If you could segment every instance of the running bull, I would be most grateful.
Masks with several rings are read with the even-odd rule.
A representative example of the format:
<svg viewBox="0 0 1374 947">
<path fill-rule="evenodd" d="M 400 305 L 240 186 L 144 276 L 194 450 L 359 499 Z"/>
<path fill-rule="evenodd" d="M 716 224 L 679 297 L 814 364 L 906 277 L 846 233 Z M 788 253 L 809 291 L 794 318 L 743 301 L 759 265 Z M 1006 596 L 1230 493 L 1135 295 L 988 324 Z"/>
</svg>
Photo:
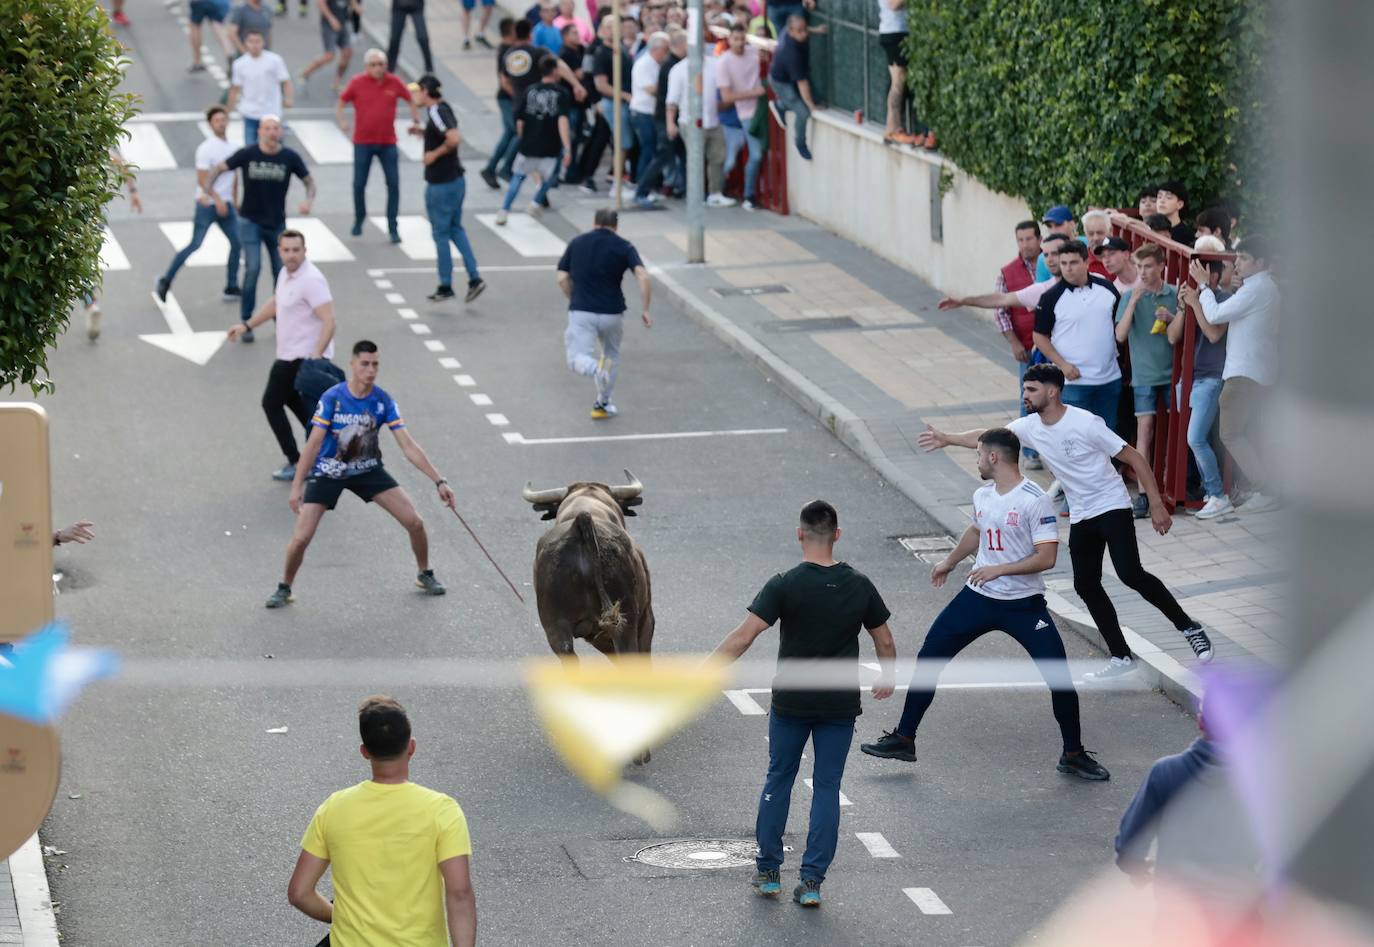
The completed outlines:
<svg viewBox="0 0 1374 947">
<path fill-rule="evenodd" d="M 535 491 L 528 484 L 521 495 L 555 524 L 538 540 L 534 565 L 534 580 L 539 618 L 553 652 L 561 657 L 574 657 L 574 639 L 582 638 L 607 655 L 650 652 L 655 623 L 651 602 L 650 574 L 643 553 L 625 529 L 625 517 L 635 515 L 632 508 L 640 504 L 643 485 L 626 469 L 628 484 L 615 486 L 581 481 L 562 488 Z"/>
</svg>

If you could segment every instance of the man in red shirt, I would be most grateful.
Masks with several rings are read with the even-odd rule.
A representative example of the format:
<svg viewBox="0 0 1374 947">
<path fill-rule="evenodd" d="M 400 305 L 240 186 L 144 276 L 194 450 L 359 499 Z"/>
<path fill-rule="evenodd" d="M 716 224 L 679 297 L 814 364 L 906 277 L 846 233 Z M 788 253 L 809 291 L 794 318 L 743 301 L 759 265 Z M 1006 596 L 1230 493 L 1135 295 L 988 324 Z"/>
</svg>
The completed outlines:
<svg viewBox="0 0 1374 947">
<path fill-rule="evenodd" d="M 387 219 L 391 243 L 400 243 L 397 219 L 399 208 L 399 161 L 395 123 L 397 100 L 404 99 L 410 107 L 412 123 L 417 129 L 420 124 L 419 111 L 405 83 L 387 69 L 386 53 L 374 47 L 364 57 L 365 72 L 354 77 L 343 90 L 336 105 L 336 116 L 339 127 L 346 134 L 351 134 L 344 110 L 346 104 L 353 104 L 355 120 L 351 135 L 354 146 L 353 191 L 355 218 L 352 234 L 360 237 L 366 215 L 365 192 L 373 157 L 380 159 L 387 188 Z"/>
</svg>

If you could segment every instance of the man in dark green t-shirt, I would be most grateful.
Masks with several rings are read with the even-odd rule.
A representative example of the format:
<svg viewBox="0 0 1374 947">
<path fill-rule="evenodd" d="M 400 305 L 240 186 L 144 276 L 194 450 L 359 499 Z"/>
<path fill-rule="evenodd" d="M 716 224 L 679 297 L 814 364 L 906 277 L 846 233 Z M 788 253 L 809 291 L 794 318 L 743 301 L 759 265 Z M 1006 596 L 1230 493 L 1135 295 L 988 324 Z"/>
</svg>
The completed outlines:
<svg viewBox="0 0 1374 947">
<path fill-rule="evenodd" d="M 797 534 L 803 553 L 803 563 L 769 580 L 750 605 L 745 620 L 721 642 L 714 654 L 729 660 L 738 659 L 764 630 L 781 619 L 779 658 L 783 663 L 774 680 L 769 729 L 769 766 L 756 821 L 757 871 L 752 883 L 761 895 L 776 896 L 781 890 L 779 871 L 783 860 L 783 840 L 793 787 L 806 741 L 810 738 L 815 758 L 808 842 L 793 900 L 806 907 L 820 906 L 819 890 L 837 847 L 840 809 L 840 784 L 857 717 L 862 712 L 857 676 L 858 638 L 861 627 L 870 631 L 882 668 L 872 694 L 879 700 L 890 696 L 894 689 L 896 652 L 887 622 L 890 613 L 869 578 L 833 556 L 833 547 L 840 534 L 835 508 L 819 499 L 802 508 Z M 853 683 L 841 689 L 806 689 L 797 675 L 807 669 L 800 662 L 826 659 L 853 663 Z"/>
</svg>

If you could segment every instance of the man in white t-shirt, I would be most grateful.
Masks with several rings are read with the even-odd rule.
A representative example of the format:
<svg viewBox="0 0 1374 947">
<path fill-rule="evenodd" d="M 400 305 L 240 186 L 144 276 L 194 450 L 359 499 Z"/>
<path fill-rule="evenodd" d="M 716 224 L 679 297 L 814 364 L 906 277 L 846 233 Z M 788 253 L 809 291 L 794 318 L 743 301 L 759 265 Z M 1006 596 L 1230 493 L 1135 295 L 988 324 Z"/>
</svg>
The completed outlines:
<svg viewBox="0 0 1374 947">
<path fill-rule="evenodd" d="M 246 53 L 235 60 L 231 70 L 231 84 L 226 108 L 231 112 L 237 109 L 244 120 L 245 145 L 250 146 L 257 142 L 260 119 L 268 115 L 281 115 L 284 108 L 293 106 L 293 93 L 289 70 L 281 56 L 265 49 L 265 39 L 260 32 L 248 32 L 243 39 Z"/>
<path fill-rule="evenodd" d="M 702 91 L 700 125 L 702 131 L 707 194 L 706 205 L 710 207 L 732 207 L 736 201 L 723 195 L 726 140 L 720 124 L 715 76 L 717 65 L 714 51 L 709 47 L 703 51 L 700 81 Z M 670 140 L 676 141 L 684 136 L 684 128 L 689 108 L 689 58 L 685 56 L 669 71 L 666 101 L 666 131 Z"/>
<path fill-rule="evenodd" d="M 629 105 L 629 116 L 635 138 L 640 151 L 635 181 L 642 181 L 653 163 L 659 146 L 654 116 L 658 83 L 662 64 L 668 56 L 670 40 L 667 33 L 655 32 L 649 38 L 646 53 L 634 62 L 631 74 L 631 95 Z"/>
<path fill-rule="evenodd" d="M 1055 565 L 1058 545 L 1058 516 L 1042 489 L 1022 475 L 1017 463 L 1022 443 L 1009 429 L 997 428 L 982 432 L 977 439 L 978 471 L 985 484 L 974 493 L 974 518 L 951 553 L 931 570 L 932 586 L 941 587 L 950 573 L 976 549 L 977 557 L 963 589 L 941 612 L 928 632 L 917 658 L 917 678 L 910 684 L 899 724 L 875 742 L 861 745 L 861 750 L 871 756 L 915 762 L 914 739 L 922 718 L 935 697 L 935 681 L 944 665 L 984 634 L 1000 629 L 1019 643 L 1035 661 L 1050 688 L 1053 712 L 1061 731 L 1063 747 L 1057 771 L 1096 781 L 1108 780 L 1110 773 L 1084 750 L 1080 737 L 1079 703 L 1066 662 L 1065 648 L 1045 603 L 1043 573 Z"/>
<path fill-rule="evenodd" d="M 216 105 L 206 110 L 206 119 L 212 133 L 196 148 L 195 165 L 197 177 L 196 201 L 191 242 L 175 255 L 164 275 L 158 279 L 155 291 L 158 298 L 164 302 L 178 271 L 199 248 L 211 226 L 218 226 L 230 243 L 223 297 L 226 301 L 237 301 L 241 296 L 238 278 L 240 246 L 236 208 L 237 200 L 237 174 L 227 170 L 215 176 L 212 169 L 238 150 L 238 146 L 227 139 L 228 113 L 224 106 Z"/>
<path fill-rule="evenodd" d="M 1114 607 L 1102 584 L 1103 553 L 1110 552 L 1116 576 L 1164 614 L 1184 636 L 1200 662 L 1212 660 L 1212 645 L 1202 625 L 1189 617 L 1163 583 L 1141 565 L 1130 501 L 1124 482 L 1111 463 L 1113 458 L 1130 467 L 1150 501 L 1150 517 L 1158 534 L 1167 534 L 1172 521 L 1159 492 L 1157 482 L 1145 458 L 1089 411 L 1063 404 L 1064 375 L 1054 364 L 1042 363 L 1028 368 L 1023 384 L 1023 401 L 1029 413 L 1006 425 L 1023 443 L 1037 451 L 1061 484 L 1070 506 L 1070 551 L 1076 592 L 1082 598 L 1112 656 L 1103 670 L 1085 675 L 1084 679 L 1097 684 L 1138 669 L 1125 640 Z M 953 435 L 928 427 L 918 441 L 926 451 L 953 445 L 976 449 L 982 431 L 975 430 Z"/>
</svg>

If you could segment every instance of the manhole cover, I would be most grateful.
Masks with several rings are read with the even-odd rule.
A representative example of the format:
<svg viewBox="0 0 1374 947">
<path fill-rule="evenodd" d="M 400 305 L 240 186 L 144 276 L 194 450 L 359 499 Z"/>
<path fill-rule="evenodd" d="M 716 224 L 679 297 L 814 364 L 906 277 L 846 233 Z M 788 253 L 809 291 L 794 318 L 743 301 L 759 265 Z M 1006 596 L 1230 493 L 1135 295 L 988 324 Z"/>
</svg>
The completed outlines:
<svg viewBox="0 0 1374 947">
<path fill-rule="evenodd" d="M 712 292 L 722 298 L 728 297 L 749 296 L 790 293 L 791 289 L 787 286 L 782 284 L 769 284 L 765 285 L 740 287 L 727 287 L 713 288 Z"/>
<path fill-rule="evenodd" d="M 687 869 L 714 869 L 753 866 L 757 849 L 754 840 L 722 839 L 696 839 L 662 843 L 646 847 L 635 854 L 633 860 L 656 867 Z"/>
</svg>

